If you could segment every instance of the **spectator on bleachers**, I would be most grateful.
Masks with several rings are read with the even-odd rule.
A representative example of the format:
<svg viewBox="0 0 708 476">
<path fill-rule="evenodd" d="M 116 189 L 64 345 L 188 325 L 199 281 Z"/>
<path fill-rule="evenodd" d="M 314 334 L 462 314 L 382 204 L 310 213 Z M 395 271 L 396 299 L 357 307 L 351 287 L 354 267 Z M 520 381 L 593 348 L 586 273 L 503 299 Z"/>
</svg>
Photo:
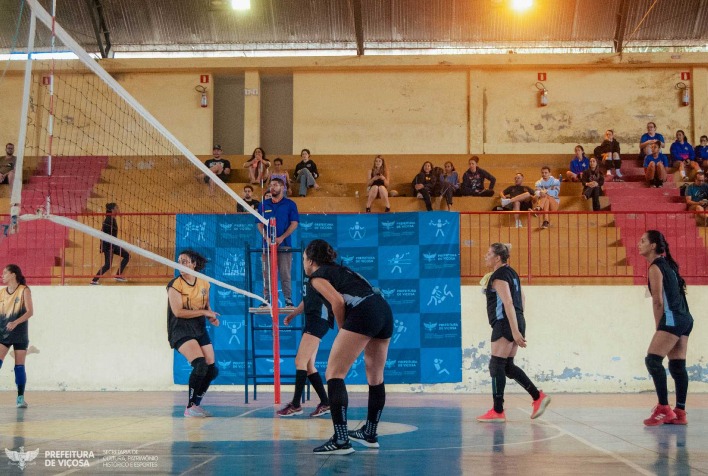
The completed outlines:
<svg viewBox="0 0 708 476">
<path fill-rule="evenodd" d="M 305 197 L 308 188 L 315 188 L 316 190 L 320 188 L 316 181 L 319 175 L 315 162 L 310 159 L 310 153 L 309 149 L 302 149 L 301 154 L 302 159 L 296 166 L 294 174 L 295 182 L 299 182 L 299 197 Z"/>
<path fill-rule="evenodd" d="M 613 181 L 623 182 L 621 170 L 620 143 L 615 139 L 613 130 L 608 128 L 605 132 L 603 143 L 595 148 L 593 154 L 598 161 L 606 170 L 606 175 L 610 176 L 612 175 L 611 168 L 615 174 Z"/>
<path fill-rule="evenodd" d="M 283 162 L 282 158 L 278 157 L 273 160 L 273 170 L 269 172 L 269 180 L 276 178 L 278 178 L 282 180 L 285 186 L 283 192 L 283 196 L 286 197 L 291 194 L 292 189 L 290 177 L 288 171 L 283 168 Z"/>
<path fill-rule="evenodd" d="M 584 171 L 581 178 L 581 181 L 583 185 L 583 195 L 585 200 L 592 199 L 592 205 L 593 211 L 600 211 L 600 203 L 599 198 L 602 194 L 602 188 L 604 184 L 604 176 L 602 171 L 599 166 L 596 158 L 592 157 L 590 160 L 590 165 L 588 170 Z"/>
<path fill-rule="evenodd" d="M 390 206 L 388 189 L 389 185 L 389 172 L 384 159 L 381 155 L 377 155 L 374 160 L 372 167 L 368 172 L 367 191 L 368 196 L 366 206 L 366 211 L 368 214 L 371 210 L 371 205 L 376 198 L 381 198 L 385 204 L 385 212 L 390 212 Z"/>
<path fill-rule="evenodd" d="M 535 183 L 534 206 L 534 210 L 546 212 L 551 211 L 557 211 L 559 208 L 559 201 L 560 181 L 552 176 L 550 170 L 550 166 L 543 166 L 541 170 L 541 178 Z M 541 228 L 549 228 L 549 213 L 544 213 Z"/>
<path fill-rule="evenodd" d="M 8 183 L 10 187 L 10 196 L 12 193 L 12 189 L 15 172 L 15 166 L 17 158 L 14 155 L 14 144 L 8 143 L 6 146 L 6 154 L 0 161 L 0 184 Z"/>
<path fill-rule="evenodd" d="M 259 184 L 267 181 L 269 168 L 271 164 L 266 158 L 266 153 L 262 148 L 258 147 L 254 149 L 254 150 L 250 159 L 244 163 L 243 167 L 248 169 L 249 175 L 249 180 L 251 184 Z"/>
<path fill-rule="evenodd" d="M 213 157 L 205 162 L 205 166 L 208 168 L 224 182 L 228 181 L 231 171 L 231 165 L 229 161 L 221 157 L 222 153 L 222 149 L 220 145 L 216 144 L 213 148 Z M 211 196 L 214 193 L 215 185 L 211 179 L 204 174 L 202 174 L 205 183 L 209 184 L 209 192 Z"/>
<path fill-rule="evenodd" d="M 695 149 L 695 154 L 696 160 L 704 169 L 708 169 L 708 136 L 702 135 L 700 138 L 700 143 Z"/>
<path fill-rule="evenodd" d="M 506 188 L 501 194 L 501 204 L 503 209 L 518 211 L 525 211 L 530 209 L 532 205 L 532 201 L 535 191 L 531 188 L 523 184 L 524 175 L 520 172 L 515 175 L 515 184 Z M 522 221 L 519 214 L 515 214 L 515 228 L 523 228 Z"/>
<path fill-rule="evenodd" d="M 647 132 L 641 136 L 639 149 L 640 147 L 639 157 L 641 159 L 648 155 L 652 154 L 651 149 L 651 145 L 656 141 L 660 141 L 660 150 L 665 146 L 665 140 L 662 134 L 656 132 L 656 124 L 653 122 L 647 122 Z"/>
<path fill-rule="evenodd" d="M 496 182 L 496 178 L 484 169 L 478 167 L 479 158 L 475 155 L 469 159 L 469 167 L 463 175 L 462 183 L 460 187 L 460 196 L 468 196 L 489 197 L 494 195 L 494 187 Z M 489 188 L 485 190 L 484 183 L 485 179 L 489 181 Z"/>
<path fill-rule="evenodd" d="M 689 174 L 700 169 L 699 163 L 696 160 L 694 148 L 687 140 L 683 130 L 678 130 L 676 133 L 676 141 L 671 145 L 670 150 L 671 160 L 675 163 L 683 181 L 686 182 L 690 181 Z"/>
<path fill-rule="evenodd" d="M 690 185 L 686 188 L 686 195 L 685 197 L 688 210 L 691 211 L 697 212 L 696 216 L 697 224 L 705 226 L 708 225 L 708 217 L 705 212 L 708 210 L 708 186 L 705 182 L 705 173 L 700 169 L 695 176 L 694 183 Z"/>
<path fill-rule="evenodd" d="M 579 182 L 581 178 L 583 172 L 588 169 L 589 165 L 589 161 L 587 157 L 584 152 L 584 148 L 580 145 L 576 145 L 574 151 L 575 151 L 575 155 L 570 163 L 570 169 L 566 173 L 566 180 L 570 182 Z"/>
<path fill-rule="evenodd" d="M 667 177 L 667 171 L 669 167 L 668 159 L 661 151 L 661 142 L 657 140 L 651 144 L 651 152 L 649 155 L 645 156 L 643 165 L 645 170 L 645 177 L 650 187 L 657 188 L 663 187 L 663 184 Z"/>
<path fill-rule="evenodd" d="M 437 184 L 438 178 L 433 175 L 433 166 L 431 162 L 425 161 L 421 168 L 420 172 L 415 176 L 412 182 L 413 190 L 414 195 L 424 200 L 427 212 L 433 210 L 431 198 L 433 191 Z"/>
<path fill-rule="evenodd" d="M 446 201 L 448 211 L 450 210 L 453 203 L 453 197 L 458 191 L 460 186 L 458 174 L 455 169 L 454 165 L 450 160 L 444 163 L 443 171 L 440 178 L 441 190 L 441 195 Z"/>
<path fill-rule="evenodd" d="M 253 187 L 250 185 L 245 185 L 243 198 L 250 208 L 257 210 L 260 203 L 259 201 L 252 197 Z M 237 212 L 245 212 L 247 211 L 241 204 L 237 204 Z"/>
</svg>

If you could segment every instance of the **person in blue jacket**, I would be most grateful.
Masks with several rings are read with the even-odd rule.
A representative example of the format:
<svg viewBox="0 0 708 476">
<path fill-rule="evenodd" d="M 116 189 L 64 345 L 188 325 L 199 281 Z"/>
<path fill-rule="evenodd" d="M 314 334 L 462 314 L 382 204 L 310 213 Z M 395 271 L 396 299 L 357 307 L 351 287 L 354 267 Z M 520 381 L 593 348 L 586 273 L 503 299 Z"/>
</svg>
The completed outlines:
<svg viewBox="0 0 708 476">
<path fill-rule="evenodd" d="M 585 154 L 584 149 L 581 145 L 575 145 L 575 155 L 570 163 L 570 169 L 566 173 L 566 180 L 572 182 L 579 182 L 581 178 L 583 172 L 589 168 L 589 162 L 588 158 Z"/>
<path fill-rule="evenodd" d="M 651 146 L 654 141 L 660 141 L 660 150 L 665 146 L 665 140 L 662 134 L 656 132 L 656 124 L 653 122 L 647 122 L 647 133 L 643 134 L 640 139 L 640 149 L 639 156 L 641 160 L 646 156 L 651 154 Z"/>
<path fill-rule="evenodd" d="M 670 152 L 673 163 L 676 163 L 679 171 L 684 182 L 691 181 L 687 173 L 695 172 L 701 168 L 695 158 L 695 152 L 693 147 L 687 140 L 683 130 L 678 130 L 676 133 L 676 141 L 671 145 Z"/>
<path fill-rule="evenodd" d="M 702 135 L 700 138 L 700 145 L 696 146 L 695 151 L 695 156 L 696 160 L 704 169 L 708 169 L 708 136 Z"/>
</svg>

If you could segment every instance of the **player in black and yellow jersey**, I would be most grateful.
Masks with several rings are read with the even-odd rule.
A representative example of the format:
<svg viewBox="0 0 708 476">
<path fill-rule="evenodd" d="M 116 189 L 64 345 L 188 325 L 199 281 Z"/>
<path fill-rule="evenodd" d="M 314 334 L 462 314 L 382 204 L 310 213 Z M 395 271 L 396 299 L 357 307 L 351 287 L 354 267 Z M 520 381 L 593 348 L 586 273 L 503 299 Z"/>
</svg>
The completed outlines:
<svg viewBox="0 0 708 476">
<path fill-rule="evenodd" d="M 200 403 L 210 384 L 218 376 L 218 370 L 215 366 L 215 357 L 212 344 L 206 329 L 206 319 L 214 326 L 219 326 L 218 314 L 210 309 L 209 298 L 209 283 L 188 273 L 180 272 L 180 276 L 173 279 L 167 286 L 169 303 L 168 308 L 168 339 L 171 347 L 181 353 L 190 363 L 193 369 L 189 378 L 189 397 L 187 406 L 184 412 L 184 417 L 206 417 L 211 415 L 200 407 Z M 179 254 L 178 263 L 197 272 L 203 270 L 206 264 L 206 258 L 192 250 L 184 250 Z"/>
<path fill-rule="evenodd" d="M 19 266 L 11 264 L 5 267 L 2 274 L 2 279 L 6 287 L 0 291 L 0 368 L 8 352 L 10 347 L 14 347 L 15 357 L 15 380 L 18 391 L 16 403 L 18 408 L 27 408 L 27 404 L 24 400 L 24 393 L 26 382 L 25 360 L 29 343 L 28 328 L 28 320 L 33 314 L 33 304 L 30 290 L 26 285 L 26 281 Z"/>
</svg>

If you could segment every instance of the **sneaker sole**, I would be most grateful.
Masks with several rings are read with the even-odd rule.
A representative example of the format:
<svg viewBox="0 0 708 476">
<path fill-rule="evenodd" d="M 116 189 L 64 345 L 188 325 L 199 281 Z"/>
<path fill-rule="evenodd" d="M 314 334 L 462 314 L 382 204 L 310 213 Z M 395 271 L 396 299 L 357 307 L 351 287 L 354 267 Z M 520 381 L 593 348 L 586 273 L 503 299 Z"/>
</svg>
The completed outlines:
<svg viewBox="0 0 708 476">
<path fill-rule="evenodd" d="M 328 414 L 332 413 L 331 412 L 330 410 L 327 410 L 320 413 L 310 415 L 311 418 L 315 418 Z"/>
<path fill-rule="evenodd" d="M 350 440 L 354 441 L 366 447 L 371 448 L 380 448 L 380 444 L 378 442 L 372 443 L 367 441 L 363 439 L 360 439 L 353 437 L 350 434 Z"/>
<path fill-rule="evenodd" d="M 347 455 L 355 452 L 356 451 L 352 448 L 349 448 L 345 449 L 339 449 L 330 451 L 318 452 L 312 452 L 316 455 Z"/>
<path fill-rule="evenodd" d="M 505 423 L 506 421 L 506 419 L 505 418 L 485 419 L 477 418 L 477 421 L 480 422 L 485 423 L 489 422 L 498 423 Z"/>
<path fill-rule="evenodd" d="M 541 405 L 538 412 L 530 417 L 532 418 L 530 419 L 535 419 L 540 417 L 545 411 L 547 407 L 550 403 L 551 401 L 551 397 L 547 396 L 546 397 L 541 403 Z"/>
<path fill-rule="evenodd" d="M 282 414 L 275 412 L 281 417 L 290 417 L 298 415 L 302 415 L 303 413 L 301 410 L 300 412 L 296 412 L 287 414 Z"/>
</svg>

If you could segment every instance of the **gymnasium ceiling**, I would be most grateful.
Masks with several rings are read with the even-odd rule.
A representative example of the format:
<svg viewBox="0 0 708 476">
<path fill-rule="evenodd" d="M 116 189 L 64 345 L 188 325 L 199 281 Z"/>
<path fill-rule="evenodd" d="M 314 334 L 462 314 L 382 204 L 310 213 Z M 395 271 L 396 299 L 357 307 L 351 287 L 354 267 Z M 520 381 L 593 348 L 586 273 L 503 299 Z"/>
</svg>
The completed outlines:
<svg viewBox="0 0 708 476">
<path fill-rule="evenodd" d="M 535 0 L 532 9 L 521 15 L 509 9 L 509 0 L 251 0 L 250 12 L 232 11 L 229 0 L 57 0 L 57 20 L 87 51 L 106 55 L 142 52 L 187 52 L 206 56 L 231 52 L 245 56 L 313 54 L 385 54 L 547 52 L 680 51 L 705 51 L 708 44 L 708 0 Z M 22 0 L 0 0 L 0 52 L 22 52 L 26 47 L 29 19 L 26 6 L 20 18 Z M 46 31 L 37 42 L 45 48 L 50 44 Z M 47 9 L 52 0 L 37 0 Z"/>
</svg>

